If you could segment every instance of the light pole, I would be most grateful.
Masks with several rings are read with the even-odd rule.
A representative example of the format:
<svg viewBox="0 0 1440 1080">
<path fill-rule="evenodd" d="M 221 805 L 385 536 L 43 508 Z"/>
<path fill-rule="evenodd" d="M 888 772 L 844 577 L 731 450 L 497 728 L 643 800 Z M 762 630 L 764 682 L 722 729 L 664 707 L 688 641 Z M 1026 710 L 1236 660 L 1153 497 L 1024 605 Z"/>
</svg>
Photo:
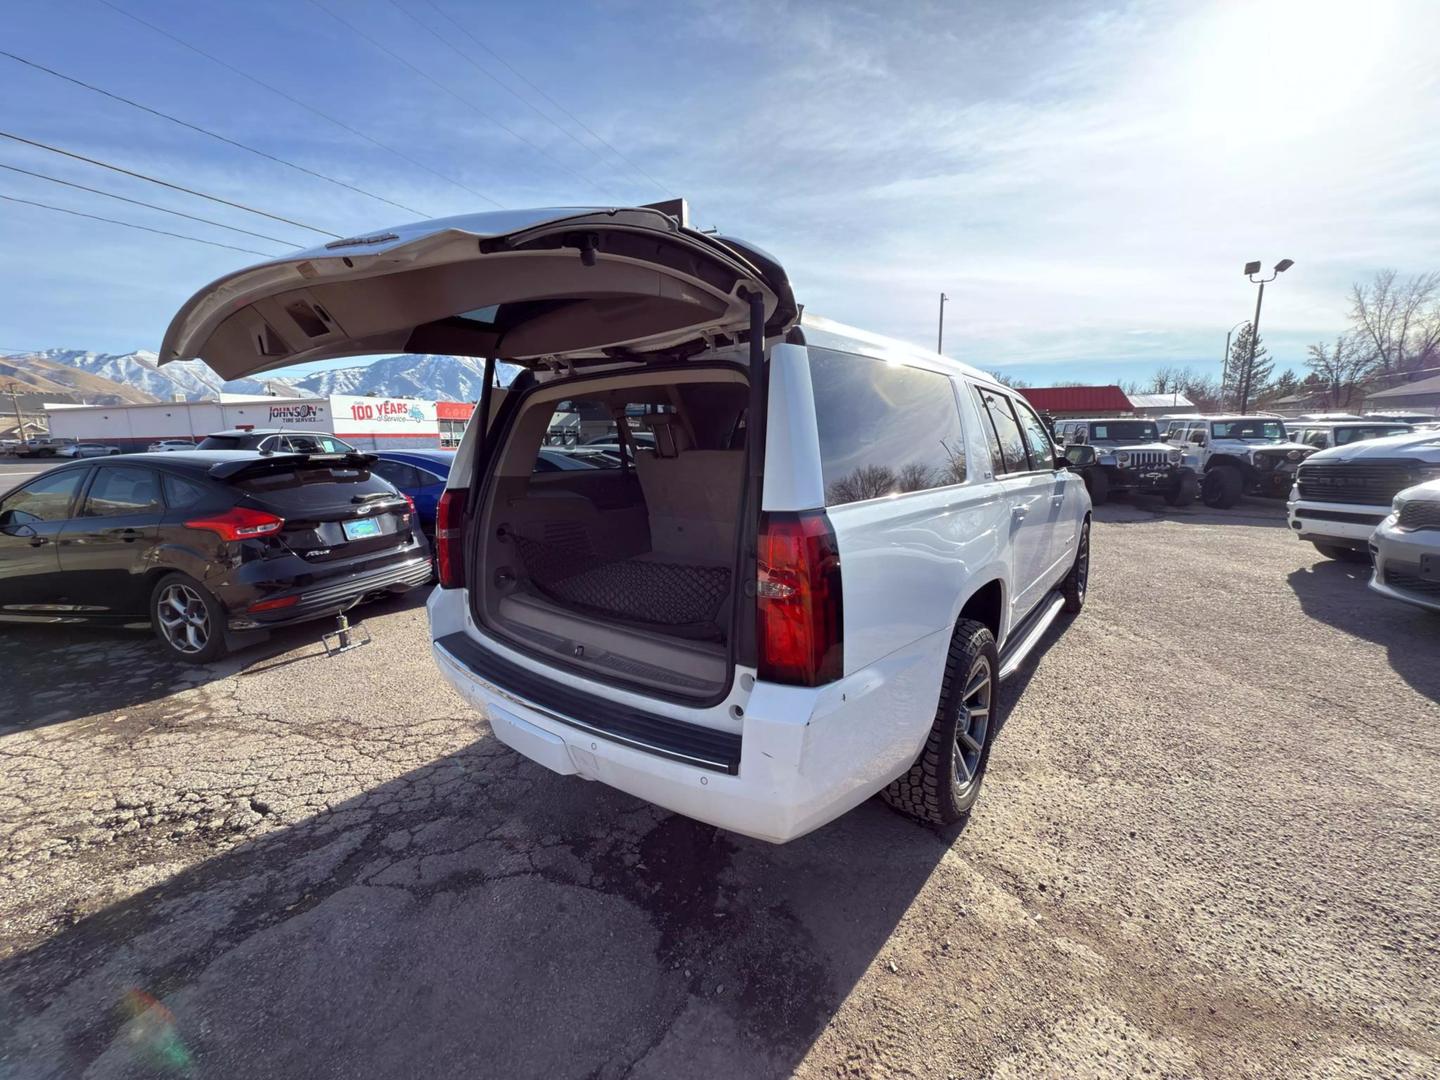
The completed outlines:
<svg viewBox="0 0 1440 1080">
<path fill-rule="evenodd" d="M 1221 397 L 1221 404 L 1223 409 L 1226 384 L 1228 377 L 1228 366 L 1230 351 L 1231 339 L 1234 331 L 1240 327 L 1248 324 L 1249 320 L 1241 320 L 1227 330 L 1227 337 L 1222 362 Z"/>
<path fill-rule="evenodd" d="M 1260 316 L 1265 284 L 1274 280 L 1281 274 L 1294 265 L 1294 261 L 1286 258 L 1276 264 L 1270 277 L 1257 280 L 1254 276 L 1260 272 L 1261 264 L 1259 260 L 1245 263 L 1244 273 L 1251 282 L 1258 285 L 1257 301 L 1254 318 L 1251 322 L 1252 331 L 1246 366 L 1241 375 L 1240 386 L 1239 411 L 1242 416 L 1246 414 L 1251 387 L 1251 381 L 1259 334 Z"/>
<path fill-rule="evenodd" d="M 937 336 L 937 353 L 943 352 L 943 334 L 944 312 L 945 304 L 948 299 L 947 295 L 941 292 L 939 302 L 939 316 Z"/>
</svg>

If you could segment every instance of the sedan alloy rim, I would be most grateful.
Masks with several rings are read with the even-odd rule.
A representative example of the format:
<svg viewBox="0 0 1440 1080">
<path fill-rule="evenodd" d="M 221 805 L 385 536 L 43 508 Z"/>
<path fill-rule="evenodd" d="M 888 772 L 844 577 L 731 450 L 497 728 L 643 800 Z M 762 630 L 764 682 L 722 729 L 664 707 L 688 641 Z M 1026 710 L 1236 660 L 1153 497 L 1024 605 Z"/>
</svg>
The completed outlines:
<svg viewBox="0 0 1440 1080">
<path fill-rule="evenodd" d="M 156 617 L 168 643 L 181 653 L 191 654 L 201 652 L 208 642 L 210 634 L 209 610 L 201 596 L 193 588 L 181 583 L 174 583 L 164 588 L 157 603 Z"/>
</svg>

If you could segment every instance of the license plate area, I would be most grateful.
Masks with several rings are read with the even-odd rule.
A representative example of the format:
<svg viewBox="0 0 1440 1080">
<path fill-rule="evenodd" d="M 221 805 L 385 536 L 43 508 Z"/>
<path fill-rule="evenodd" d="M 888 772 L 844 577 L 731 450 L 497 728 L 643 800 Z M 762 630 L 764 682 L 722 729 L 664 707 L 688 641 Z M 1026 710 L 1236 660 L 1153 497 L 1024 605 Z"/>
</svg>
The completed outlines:
<svg viewBox="0 0 1440 1080">
<path fill-rule="evenodd" d="M 380 523 L 376 518 L 363 518 L 342 522 L 342 532 L 346 540 L 354 540 L 378 536 L 381 532 Z"/>
</svg>

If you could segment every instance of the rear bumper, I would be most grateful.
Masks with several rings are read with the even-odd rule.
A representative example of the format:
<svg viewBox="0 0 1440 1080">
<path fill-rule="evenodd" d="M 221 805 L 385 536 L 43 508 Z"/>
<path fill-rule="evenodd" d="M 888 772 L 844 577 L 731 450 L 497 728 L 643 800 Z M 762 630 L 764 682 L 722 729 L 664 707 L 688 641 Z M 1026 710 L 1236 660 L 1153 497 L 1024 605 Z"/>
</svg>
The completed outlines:
<svg viewBox="0 0 1440 1080">
<path fill-rule="evenodd" d="M 228 628 L 235 631 L 276 628 L 340 613 L 355 605 L 368 595 L 385 592 L 400 592 L 429 583 L 432 573 L 432 563 L 425 545 L 419 545 L 403 560 L 361 573 L 325 578 L 312 584 L 284 592 L 268 594 L 266 600 L 297 595 L 295 604 L 251 614 L 242 606 L 232 611 L 228 619 Z M 253 593 L 247 590 L 247 595 L 253 601 Z"/>
<path fill-rule="evenodd" d="M 1372 534 L 1389 513 L 1389 507 L 1300 500 L 1293 497 L 1287 504 L 1289 525 L 1292 531 L 1302 540 L 1324 543 L 1366 551 Z"/>
<path fill-rule="evenodd" d="M 1421 571 L 1422 559 L 1440 560 L 1440 529 L 1402 530 L 1395 527 L 1388 517 L 1375 531 L 1370 545 L 1374 566 L 1370 584 L 1372 590 L 1386 597 L 1440 613 L 1440 578 L 1424 578 Z"/>
<path fill-rule="evenodd" d="M 748 692 L 739 688 L 752 677 L 740 670 L 729 698 L 718 707 L 690 712 L 704 715 L 710 723 L 685 722 L 681 710 L 639 696 L 581 679 L 556 680 L 546 676 L 541 665 L 460 623 L 455 614 L 466 609 L 462 590 L 436 590 L 430 598 L 433 655 L 441 672 L 462 696 L 487 715 L 497 739 L 555 773 L 596 780 L 672 811 L 747 836 L 778 843 L 799 837 L 858 805 L 907 769 L 919 752 L 934 712 L 941 658 L 949 640 L 919 643 L 903 657 L 890 657 L 837 683 L 815 689 L 756 682 Z M 603 712 L 623 709 L 661 722 L 664 732 L 616 731 L 611 715 L 579 714 L 585 697 L 602 699 Z M 733 770 L 716 760 L 682 760 L 684 728 L 690 728 L 693 747 L 733 747 Z M 523 669 L 531 682 L 524 693 L 492 676 L 500 667 L 473 662 L 475 651 Z M 935 672 L 935 690 L 921 706 L 914 687 Z M 569 694 L 575 713 L 553 708 Z M 897 705 L 906 700 L 916 707 L 908 718 Z"/>
</svg>

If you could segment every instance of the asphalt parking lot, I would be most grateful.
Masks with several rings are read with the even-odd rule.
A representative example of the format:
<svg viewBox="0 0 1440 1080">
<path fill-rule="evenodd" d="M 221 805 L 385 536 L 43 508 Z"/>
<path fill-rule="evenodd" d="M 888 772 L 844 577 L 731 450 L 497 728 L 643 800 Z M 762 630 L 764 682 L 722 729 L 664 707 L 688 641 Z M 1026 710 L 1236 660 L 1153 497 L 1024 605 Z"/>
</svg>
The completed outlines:
<svg viewBox="0 0 1440 1080">
<path fill-rule="evenodd" d="M 418 594 L 357 610 L 374 643 L 331 659 L 303 626 L 207 669 L 163 664 L 145 636 L 44 628 L 0 629 L 0 667 L 8 700 L 0 732 L 0 1077 L 777 1076 L 1073 1076 L 1416 1077 L 1440 1072 L 1440 805 L 1440 619 L 1369 594 L 1357 567 L 1323 561 L 1287 534 L 1280 503 L 1249 501 L 1230 513 L 1112 505 L 1098 510 L 1090 602 L 1012 682 L 984 796 L 965 828 L 936 833 L 871 802 L 802 840 L 779 848 L 718 832 L 590 783 L 550 775 L 499 745 L 433 671 Z"/>
</svg>

